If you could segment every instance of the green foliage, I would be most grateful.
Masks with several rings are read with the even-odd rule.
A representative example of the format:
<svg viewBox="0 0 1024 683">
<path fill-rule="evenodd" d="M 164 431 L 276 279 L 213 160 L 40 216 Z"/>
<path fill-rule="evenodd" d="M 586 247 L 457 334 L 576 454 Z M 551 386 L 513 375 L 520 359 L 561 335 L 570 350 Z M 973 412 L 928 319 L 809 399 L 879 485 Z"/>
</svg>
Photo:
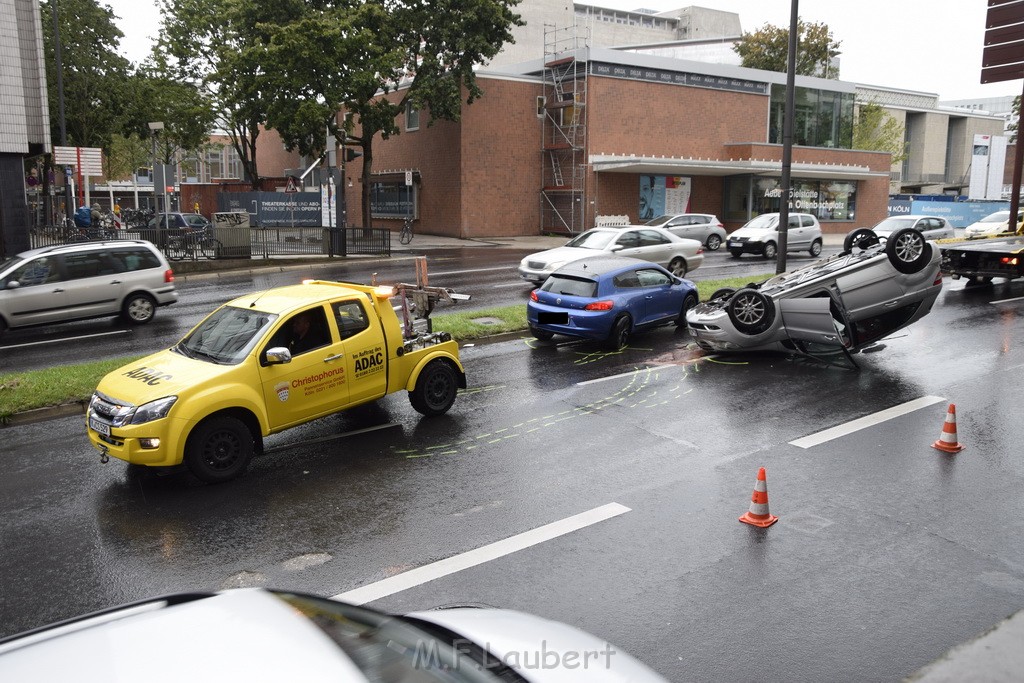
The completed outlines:
<svg viewBox="0 0 1024 683">
<path fill-rule="evenodd" d="M 900 163 L 906 159 L 908 155 L 904 138 L 904 126 L 896 119 L 889 114 L 878 104 L 872 102 L 859 105 L 853 133 L 853 148 L 867 150 L 887 152 L 891 154 L 893 164 Z"/>
<path fill-rule="evenodd" d="M 1009 144 L 1014 144 L 1017 139 L 1017 133 L 1019 129 L 1019 122 L 1021 102 L 1021 96 L 1019 95 L 1014 98 L 1012 108 L 1012 112 L 1016 120 L 1007 127 L 1010 134 Z"/>
<path fill-rule="evenodd" d="M 269 3 L 251 0 L 159 0 L 162 15 L 160 39 L 154 49 L 153 70 L 166 77 L 168 83 L 184 84 L 198 92 L 196 103 L 201 102 L 212 109 L 216 124 L 227 132 L 254 187 L 258 186 L 259 173 L 256 158 L 256 143 L 261 127 L 267 122 L 267 112 L 274 94 L 276 65 L 262 61 L 265 55 L 264 47 L 270 40 L 268 28 L 287 23 L 296 17 L 305 5 L 299 0 Z M 180 119 L 176 134 L 182 136 L 182 149 L 195 149 L 200 145 L 188 136 L 194 131 L 184 126 L 186 119 Z"/>
<path fill-rule="evenodd" d="M 469 105 L 482 94 L 476 82 L 474 67 L 494 57 L 505 43 L 512 40 L 511 27 L 523 23 L 512 10 L 519 0 L 440 0 L 429 3 L 395 3 L 384 0 L 347 0 L 340 2 L 314 2 L 301 5 L 290 21 L 259 25 L 268 35 L 260 62 L 274 75 L 272 100 L 269 104 L 267 123 L 280 133 L 287 147 L 314 156 L 326 148 L 326 135 L 339 133 L 338 111 L 347 113 L 341 128 L 350 144 L 363 148 L 363 225 L 370 225 L 369 198 L 373 160 L 372 143 L 378 134 L 383 140 L 399 133 L 398 119 L 408 104 L 430 113 L 431 120 L 459 120 L 463 99 Z"/>
<path fill-rule="evenodd" d="M 95 0 L 61 0 L 57 3 L 67 141 L 68 146 L 98 147 L 108 149 L 113 135 L 121 131 L 122 123 L 121 108 L 128 91 L 127 85 L 130 72 L 130 62 L 117 53 L 118 42 L 124 35 L 115 25 L 115 16 L 109 7 L 98 5 Z M 53 31 L 53 0 L 41 0 L 40 9 L 42 22 L 52 140 L 56 146 L 61 144 L 55 46 Z"/>
<path fill-rule="evenodd" d="M 834 39 L 827 25 L 823 23 L 806 23 L 798 18 L 797 29 L 797 57 L 795 65 L 795 74 L 828 78 L 838 78 L 838 72 L 831 70 L 831 62 L 839 55 L 841 42 Z M 780 27 L 766 24 L 753 33 L 744 33 L 733 49 L 741 58 L 742 66 L 752 68 L 787 73 L 789 27 Z"/>
</svg>

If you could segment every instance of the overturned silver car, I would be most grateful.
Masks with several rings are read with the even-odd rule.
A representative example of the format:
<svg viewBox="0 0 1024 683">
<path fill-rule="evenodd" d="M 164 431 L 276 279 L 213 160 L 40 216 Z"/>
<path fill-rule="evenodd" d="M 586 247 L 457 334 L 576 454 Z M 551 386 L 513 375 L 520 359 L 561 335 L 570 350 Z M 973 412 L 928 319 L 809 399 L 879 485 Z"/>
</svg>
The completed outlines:
<svg viewBox="0 0 1024 683">
<path fill-rule="evenodd" d="M 717 291 L 706 301 L 689 310 L 686 316 L 688 328 L 702 349 L 712 352 L 763 350 L 803 353 L 814 356 L 827 356 L 842 353 L 847 356 L 918 320 L 930 311 L 941 288 L 940 253 L 917 229 L 909 228 L 897 231 L 883 244 L 871 230 L 859 228 L 846 235 L 843 252 L 810 265 L 737 290 L 725 289 Z"/>
</svg>

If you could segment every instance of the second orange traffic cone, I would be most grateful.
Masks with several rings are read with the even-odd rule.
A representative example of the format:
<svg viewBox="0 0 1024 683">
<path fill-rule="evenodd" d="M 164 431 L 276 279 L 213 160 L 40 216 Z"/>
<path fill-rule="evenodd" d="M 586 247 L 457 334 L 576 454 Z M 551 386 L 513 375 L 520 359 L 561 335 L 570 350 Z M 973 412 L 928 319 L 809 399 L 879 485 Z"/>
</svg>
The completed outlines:
<svg viewBox="0 0 1024 683">
<path fill-rule="evenodd" d="M 740 522 L 759 527 L 767 527 L 778 521 L 778 517 L 770 514 L 769 510 L 765 467 L 760 467 L 748 512 L 738 518 Z"/>
<path fill-rule="evenodd" d="M 932 447 L 947 453 L 956 453 L 960 451 L 964 448 L 958 441 L 956 425 L 955 404 L 950 404 L 944 421 L 940 438 L 933 443 Z"/>
</svg>

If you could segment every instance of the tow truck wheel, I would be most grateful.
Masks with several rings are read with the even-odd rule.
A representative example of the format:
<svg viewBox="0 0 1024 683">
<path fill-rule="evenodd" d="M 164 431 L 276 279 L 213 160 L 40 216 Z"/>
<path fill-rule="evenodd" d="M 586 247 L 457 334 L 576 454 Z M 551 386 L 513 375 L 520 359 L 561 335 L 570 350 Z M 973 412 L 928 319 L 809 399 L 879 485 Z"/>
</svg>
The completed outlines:
<svg viewBox="0 0 1024 683">
<path fill-rule="evenodd" d="M 208 483 L 219 483 L 235 478 L 244 472 L 253 456 L 254 448 L 253 438 L 247 427 L 238 419 L 226 416 L 212 417 L 198 425 L 189 436 L 186 444 L 184 460 L 187 467 L 198 479 Z"/>
<path fill-rule="evenodd" d="M 458 388 L 458 384 L 455 371 L 450 364 L 442 360 L 433 360 L 425 367 L 418 377 L 415 388 L 409 394 L 410 401 L 414 409 L 421 414 L 429 416 L 442 414 L 448 411 L 454 402 Z"/>
<path fill-rule="evenodd" d="M 728 315 L 735 328 L 741 333 L 753 335 L 763 332 L 771 326 L 775 316 L 774 305 L 771 299 L 755 289 L 745 288 L 736 292 L 729 301 L 726 307 Z"/>
<path fill-rule="evenodd" d="M 897 271 L 906 274 L 912 274 L 923 270 L 932 257 L 932 245 L 927 242 L 921 232 L 913 228 L 904 228 L 894 233 L 887 239 L 885 250 L 890 262 Z"/>
</svg>

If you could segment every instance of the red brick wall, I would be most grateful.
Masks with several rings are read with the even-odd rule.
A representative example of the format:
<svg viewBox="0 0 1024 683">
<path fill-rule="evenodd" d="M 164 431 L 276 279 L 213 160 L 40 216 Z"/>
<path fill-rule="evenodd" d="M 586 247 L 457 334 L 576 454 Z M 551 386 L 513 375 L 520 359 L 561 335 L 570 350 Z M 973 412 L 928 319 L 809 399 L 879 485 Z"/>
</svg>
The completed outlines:
<svg viewBox="0 0 1024 683">
<path fill-rule="evenodd" d="M 730 142 L 761 142 L 767 139 L 769 97 L 765 96 L 672 85 L 645 83 L 612 78 L 590 77 L 588 81 L 588 139 L 591 154 L 722 158 L 724 144 Z"/>
</svg>

